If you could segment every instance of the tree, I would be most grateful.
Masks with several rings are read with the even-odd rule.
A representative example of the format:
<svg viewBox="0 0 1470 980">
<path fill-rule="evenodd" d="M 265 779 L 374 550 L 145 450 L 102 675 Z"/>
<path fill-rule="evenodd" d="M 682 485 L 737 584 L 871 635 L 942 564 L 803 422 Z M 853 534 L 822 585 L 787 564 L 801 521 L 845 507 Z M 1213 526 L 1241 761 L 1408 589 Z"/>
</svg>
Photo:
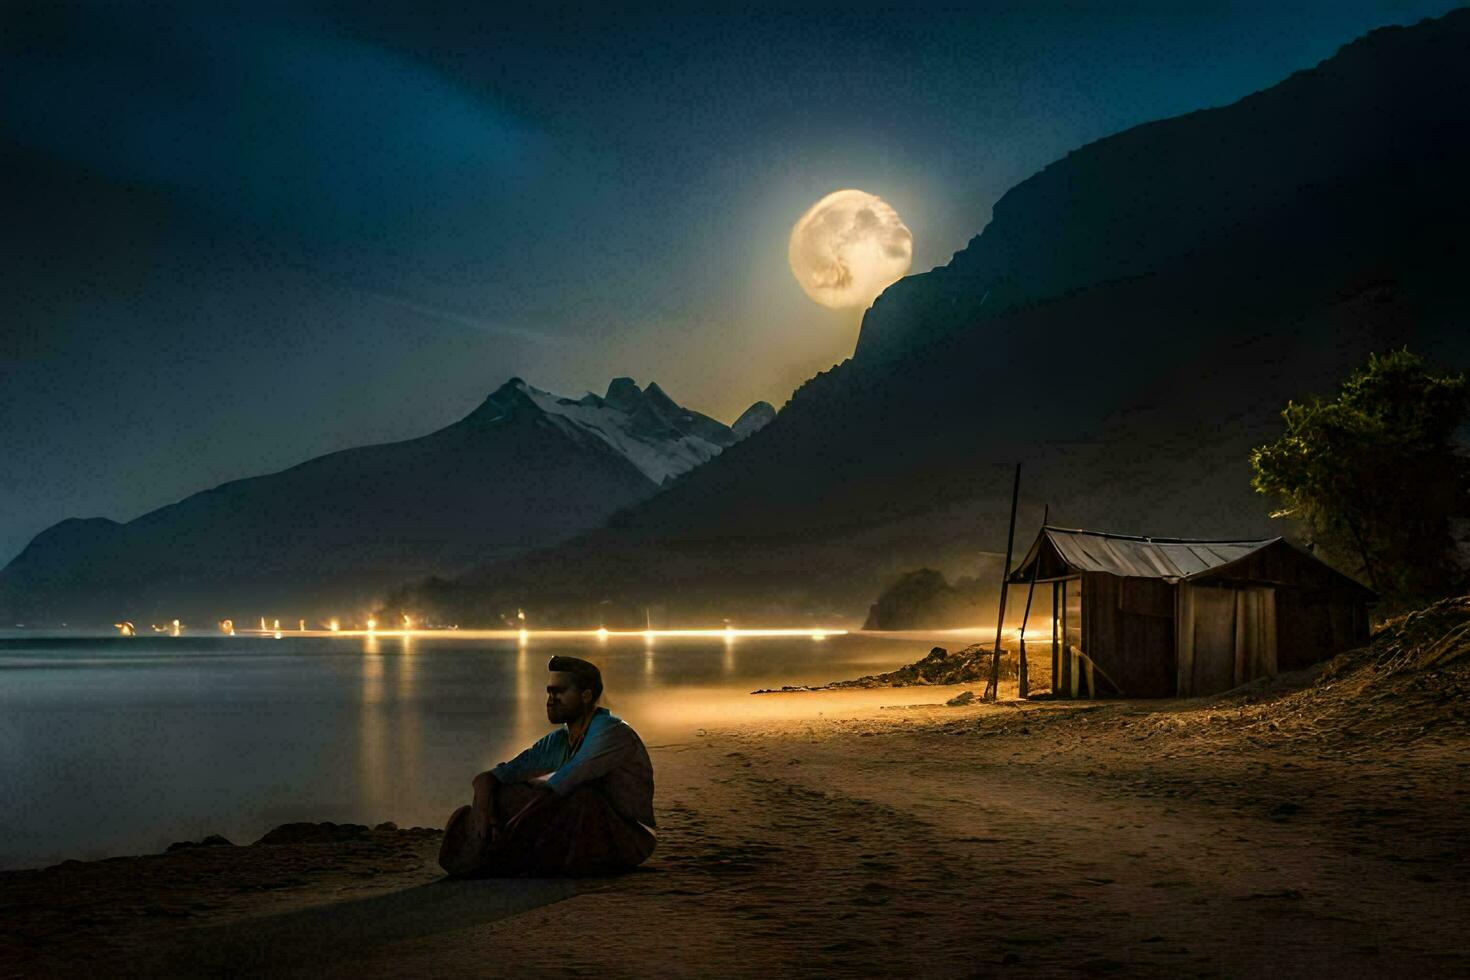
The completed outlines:
<svg viewBox="0 0 1470 980">
<path fill-rule="evenodd" d="M 1470 466 L 1457 445 L 1458 432 L 1470 416 L 1470 391 L 1464 374 L 1434 374 L 1419 355 L 1403 349 L 1381 356 L 1371 354 L 1366 365 L 1353 371 L 1333 398 L 1288 403 L 1282 414 L 1286 432 L 1279 440 L 1251 451 L 1254 491 L 1279 498 L 1284 506 L 1271 516 L 1301 519 L 1308 535 L 1308 545 L 1332 563 L 1359 573 L 1392 606 L 1441 597 L 1462 585 L 1465 576 L 1456 559 L 1452 519 L 1470 514 Z"/>
</svg>

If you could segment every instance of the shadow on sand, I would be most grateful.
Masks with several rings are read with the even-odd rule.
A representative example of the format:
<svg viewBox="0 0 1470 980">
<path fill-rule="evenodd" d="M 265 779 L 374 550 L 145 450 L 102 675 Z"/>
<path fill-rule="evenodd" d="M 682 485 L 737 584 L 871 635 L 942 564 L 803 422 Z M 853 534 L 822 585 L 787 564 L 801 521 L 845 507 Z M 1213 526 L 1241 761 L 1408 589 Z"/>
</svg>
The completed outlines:
<svg viewBox="0 0 1470 980">
<path fill-rule="evenodd" d="M 167 976 L 262 975 L 339 973 L 353 961 L 385 945 L 483 925 L 612 885 L 616 878 L 584 879 L 517 879 L 441 880 L 392 893 L 213 926 L 179 930 L 170 946 L 141 957 L 124 972 Z"/>
</svg>

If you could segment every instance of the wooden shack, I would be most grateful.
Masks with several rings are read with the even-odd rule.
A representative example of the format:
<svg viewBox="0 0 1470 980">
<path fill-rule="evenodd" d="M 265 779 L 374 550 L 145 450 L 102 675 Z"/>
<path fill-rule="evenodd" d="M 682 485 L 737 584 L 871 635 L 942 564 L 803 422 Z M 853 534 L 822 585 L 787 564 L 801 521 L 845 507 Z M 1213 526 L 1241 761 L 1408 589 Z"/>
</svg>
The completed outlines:
<svg viewBox="0 0 1470 980">
<path fill-rule="evenodd" d="M 1368 606 L 1375 598 L 1370 590 L 1279 537 L 1261 540 L 1201 540 L 1134 536 L 1045 526 L 1009 580 L 1016 585 L 1049 584 L 1052 591 L 1052 674 L 1054 690 L 1061 696 L 1190 696 L 1220 692 L 1257 678 L 1307 666 L 1368 640 Z"/>
</svg>

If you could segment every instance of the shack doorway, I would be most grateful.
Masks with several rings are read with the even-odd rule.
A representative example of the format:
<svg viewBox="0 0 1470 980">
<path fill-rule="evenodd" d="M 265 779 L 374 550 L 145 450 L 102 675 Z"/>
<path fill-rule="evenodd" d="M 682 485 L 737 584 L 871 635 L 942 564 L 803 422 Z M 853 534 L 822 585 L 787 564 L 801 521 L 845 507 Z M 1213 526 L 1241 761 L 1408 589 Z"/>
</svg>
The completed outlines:
<svg viewBox="0 0 1470 980">
<path fill-rule="evenodd" d="M 1276 594 L 1274 589 L 1265 587 L 1216 587 L 1179 583 L 1177 616 L 1178 694 L 1188 696 L 1219 692 L 1277 672 Z"/>
</svg>

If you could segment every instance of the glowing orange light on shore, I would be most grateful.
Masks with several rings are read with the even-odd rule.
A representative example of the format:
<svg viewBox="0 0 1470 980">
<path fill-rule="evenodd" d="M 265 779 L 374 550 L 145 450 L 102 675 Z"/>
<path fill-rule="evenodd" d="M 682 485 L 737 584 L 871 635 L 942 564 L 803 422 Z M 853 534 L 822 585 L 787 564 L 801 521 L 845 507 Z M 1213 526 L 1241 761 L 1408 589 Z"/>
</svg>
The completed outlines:
<svg viewBox="0 0 1470 980">
<path fill-rule="evenodd" d="M 403 614 L 402 618 L 403 620 L 403 628 L 410 631 L 413 627 L 413 619 L 407 614 Z"/>
<path fill-rule="evenodd" d="M 129 622 L 114 623 L 114 625 L 119 631 L 120 635 L 125 636 L 132 636 L 136 635 L 136 629 L 133 623 Z"/>
<path fill-rule="evenodd" d="M 847 630 L 839 628 L 738 628 L 728 624 L 718 628 L 694 629 L 642 629 L 616 630 L 603 626 L 596 629 L 544 629 L 533 631 L 526 627 L 483 630 L 463 629 L 457 624 L 427 629 L 421 625 L 402 628 L 395 626 L 383 629 L 376 618 L 368 618 L 364 625 L 344 625 L 334 617 L 318 629 L 304 630 L 304 621 L 299 621 L 301 633 L 388 636 L 420 636 L 431 637 L 437 634 L 455 632 L 459 635 L 487 639 L 516 640 L 523 645 L 533 638 L 595 638 L 600 642 L 638 638 L 651 647 L 657 638 L 707 638 L 720 639 L 731 646 L 737 638 L 801 637 L 819 641 L 848 634 Z M 262 617 L 258 635 L 269 636 L 282 633 L 278 625 L 272 630 Z M 170 630 L 168 626 L 155 624 L 154 628 L 161 633 Z M 220 625 L 223 632 L 226 621 L 221 619 Z M 123 623 L 113 624 L 121 630 Z"/>
</svg>

